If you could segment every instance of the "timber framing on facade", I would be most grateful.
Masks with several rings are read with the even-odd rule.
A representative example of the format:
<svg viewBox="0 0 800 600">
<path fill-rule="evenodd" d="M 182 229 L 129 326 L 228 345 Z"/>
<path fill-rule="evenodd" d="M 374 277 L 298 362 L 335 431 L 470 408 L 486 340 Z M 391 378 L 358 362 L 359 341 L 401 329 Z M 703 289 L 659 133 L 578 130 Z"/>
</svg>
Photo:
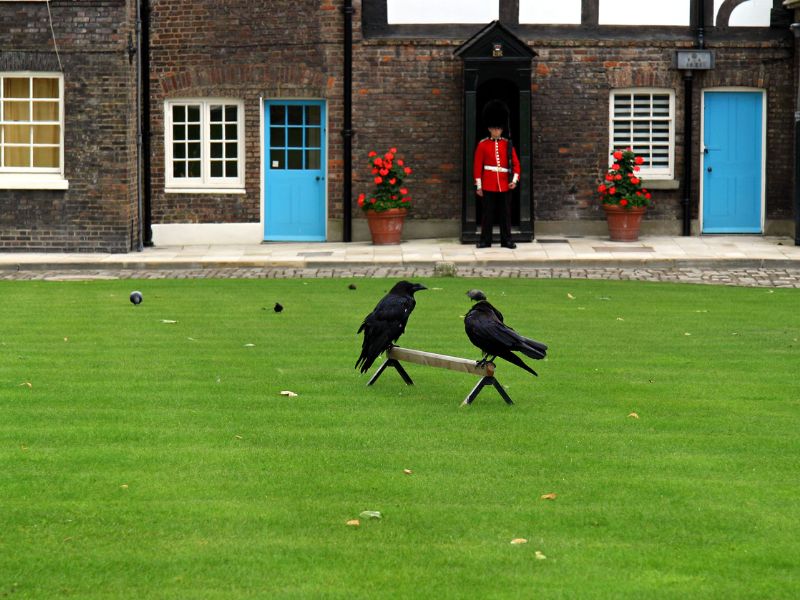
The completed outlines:
<svg viewBox="0 0 800 600">
<path fill-rule="evenodd" d="M 656 199 L 643 224 L 643 235 L 730 233 L 792 235 L 800 245 L 800 105 L 799 94 L 800 0 L 683 0 L 687 13 L 680 24 L 618 25 L 603 16 L 604 0 L 573 0 L 574 14 L 569 23 L 548 24 L 525 18 L 521 0 L 486 0 L 496 11 L 484 22 L 451 23 L 391 18 L 402 0 L 52 0 L 48 2 L 0 0 L 0 203 L 0 251 L 130 252 L 149 245 L 368 240 L 366 221 L 354 198 L 371 187 L 367 153 L 395 148 L 415 170 L 407 182 L 414 204 L 405 237 L 455 237 L 469 244 L 477 239 L 480 208 L 470 187 L 469 156 L 484 133 L 479 115 L 485 103 L 498 98 L 510 107 L 509 129 L 524 166 L 521 184 L 514 197 L 513 237 L 524 242 L 542 235 L 597 235 L 606 230 L 595 191 L 615 145 L 633 145 L 647 157 L 643 178 Z M 742 26 L 742 15 L 758 14 L 756 25 Z"/>
</svg>

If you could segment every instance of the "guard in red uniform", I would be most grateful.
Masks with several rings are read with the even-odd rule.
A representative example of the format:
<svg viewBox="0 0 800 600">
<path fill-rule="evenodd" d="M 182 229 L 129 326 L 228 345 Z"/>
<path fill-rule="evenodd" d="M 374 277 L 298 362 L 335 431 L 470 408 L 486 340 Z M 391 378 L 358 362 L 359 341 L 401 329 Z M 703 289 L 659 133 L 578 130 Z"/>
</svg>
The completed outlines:
<svg viewBox="0 0 800 600">
<path fill-rule="evenodd" d="M 484 111 L 484 120 L 491 136 L 479 142 L 475 151 L 473 172 L 476 188 L 476 194 L 481 198 L 482 206 L 481 235 L 477 248 L 491 247 L 495 209 L 500 211 L 500 230 L 501 246 L 514 249 L 516 245 L 511 239 L 511 192 L 517 185 L 521 172 L 520 164 L 515 150 L 510 141 L 502 137 L 504 123 L 508 121 L 508 110 L 495 101 L 489 103 Z"/>
</svg>

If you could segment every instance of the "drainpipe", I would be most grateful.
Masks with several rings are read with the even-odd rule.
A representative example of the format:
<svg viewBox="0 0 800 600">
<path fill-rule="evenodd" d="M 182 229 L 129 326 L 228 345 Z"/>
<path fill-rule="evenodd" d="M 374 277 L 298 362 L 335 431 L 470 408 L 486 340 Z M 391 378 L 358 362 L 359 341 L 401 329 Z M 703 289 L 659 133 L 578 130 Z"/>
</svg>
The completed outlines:
<svg viewBox="0 0 800 600">
<path fill-rule="evenodd" d="M 135 48 L 130 48 L 128 52 L 136 52 L 136 148 L 137 194 L 137 229 L 136 250 L 140 252 L 143 250 L 143 185 L 144 175 L 142 143 L 142 108 L 145 102 L 142 96 L 142 69 L 143 65 L 142 56 L 142 13 L 141 0 L 136 1 L 136 20 L 135 27 L 136 43 Z"/>
<path fill-rule="evenodd" d="M 138 0 L 140 4 L 141 20 L 141 40 L 140 44 L 141 76 L 141 92 L 142 104 L 141 109 L 142 131 L 142 151 L 143 187 L 143 246 L 152 248 L 152 186 L 151 151 L 150 102 L 151 98 L 150 91 L 150 54 L 149 50 L 150 28 L 150 0 Z"/>
<path fill-rule="evenodd" d="M 800 247 L 800 89 L 797 92 L 796 110 L 794 116 L 794 150 L 795 154 L 794 169 L 794 210 L 795 232 L 795 245 Z M 795 23 L 791 25 L 791 29 L 795 37 L 795 46 L 800 38 L 800 23 Z"/>
<path fill-rule="evenodd" d="M 684 170 L 683 174 L 684 184 L 684 194 L 681 202 L 682 206 L 682 236 L 691 236 L 691 194 L 693 129 L 692 118 L 693 83 L 693 72 L 685 69 L 684 74 Z M 697 15 L 695 37 L 695 47 L 699 49 L 705 48 L 705 0 L 697 0 Z"/>
<path fill-rule="evenodd" d="M 684 70 L 684 167 L 683 171 L 684 187 L 684 194 L 681 202 L 682 206 L 682 236 L 691 236 L 691 212 L 690 207 L 692 170 L 691 166 L 692 156 L 692 107 L 693 85 L 693 74 L 691 70 Z"/>
<path fill-rule="evenodd" d="M 136 155 L 137 189 L 136 193 L 137 229 L 136 250 L 141 252 L 144 246 L 152 246 L 150 198 L 150 188 L 149 83 L 149 14 L 146 0 L 136 0 L 135 46 L 129 40 L 129 57 L 132 59 L 135 52 L 136 57 Z"/>
<path fill-rule="evenodd" d="M 343 85 L 343 168 L 344 172 L 343 187 L 343 242 L 352 242 L 352 237 L 352 138 L 353 134 L 352 127 L 352 49 L 353 45 L 352 34 L 352 23 L 354 10 L 352 4 L 352 0 L 345 0 L 342 10 L 344 15 L 344 62 Z"/>
</svg>

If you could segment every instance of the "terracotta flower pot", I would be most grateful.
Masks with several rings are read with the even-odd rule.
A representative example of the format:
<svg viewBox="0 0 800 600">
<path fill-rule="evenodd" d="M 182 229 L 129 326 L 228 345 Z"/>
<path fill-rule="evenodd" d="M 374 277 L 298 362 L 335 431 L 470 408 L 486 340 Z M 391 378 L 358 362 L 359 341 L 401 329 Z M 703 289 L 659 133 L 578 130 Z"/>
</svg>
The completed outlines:
<svg viewBox="0 0 800 600">
<path fill-rule="evenodd" d="M 372 238 L 373 244 L 378 245 L 391 245 L 400 243 L 404 220 L 408 211 L 404 208 L 394 208 L 383 211 L 368 210 L 366 214 Z"/>
<path fill-rule="evenodd" d="M 635 207 L 625 208 L 617 205 L 603 204 L 603 207 L 606 213 L 610 239 L 613 241 L 638 241 L 641 223 L 641 221 L 647 207 Z"/>
</svg>

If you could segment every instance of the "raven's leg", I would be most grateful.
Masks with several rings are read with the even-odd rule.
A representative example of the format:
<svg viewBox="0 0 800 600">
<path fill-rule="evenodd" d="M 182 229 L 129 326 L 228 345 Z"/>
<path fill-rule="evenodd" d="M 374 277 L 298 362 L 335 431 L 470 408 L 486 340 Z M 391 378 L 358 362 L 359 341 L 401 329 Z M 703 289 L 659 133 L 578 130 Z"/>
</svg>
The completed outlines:
<svg viewBox="0 0 800 600">
<path fill-rule="evenodd" d="M 476 362 L 476 367 L 485 367 L 488 362 L 492 362 L 496 357 L 497 356 L 493 356 L 491 360 L 489 360 L 489 355 L 487 352 L 482 358 L 482 359 Z"/>
</svg>

